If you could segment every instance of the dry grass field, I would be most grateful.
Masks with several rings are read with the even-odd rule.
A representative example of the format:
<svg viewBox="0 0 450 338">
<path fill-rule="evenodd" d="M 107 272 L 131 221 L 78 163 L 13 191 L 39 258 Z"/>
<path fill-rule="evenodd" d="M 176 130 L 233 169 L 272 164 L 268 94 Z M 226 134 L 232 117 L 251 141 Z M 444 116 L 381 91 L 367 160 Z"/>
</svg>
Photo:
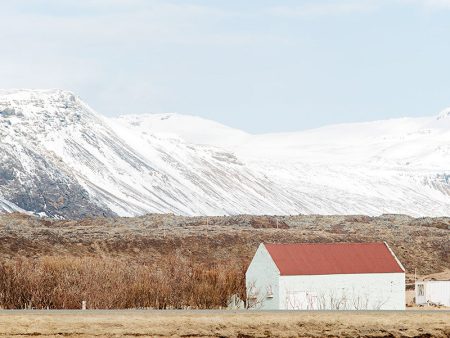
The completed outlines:
<svg viewBox="0 0 450 338">
<path fill-rule="evenodd" d="M 32 336 L 47 337 L 190 337 L 234 337 L 239 338 L 262 337 L 450 337 L 450 312 L 438 311 L 421 312 L 417 311 L 393 312 L 239 312 L 213 311 L 131 311 L 36 311 L 24 312 L 6 311 L 0 312 L 0 337 L 28 337 Z"/>
</svg>

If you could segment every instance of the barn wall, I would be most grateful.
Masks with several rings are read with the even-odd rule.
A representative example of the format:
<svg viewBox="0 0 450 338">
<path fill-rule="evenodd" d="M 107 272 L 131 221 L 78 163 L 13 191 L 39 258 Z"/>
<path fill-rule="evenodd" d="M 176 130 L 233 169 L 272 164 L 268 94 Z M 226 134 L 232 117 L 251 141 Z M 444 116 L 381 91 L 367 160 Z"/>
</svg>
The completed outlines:
<svg viewBox="0 0 450 338">
<path fill-rule="evenodd" d="M 246 280 L 247 292 L 249 296 L 256 295 L 256 300 L 254 300 L 252 308 L 268 310 L 273 309 L 279 309 L 279 271 L 267 250 L 263 244 L 261 244 L 256 252 L 254 257 L 247 270 L 246 275 Z M 273 295 L 273 297 L 268 297 L 269 293 Z"/>
<path fill-rule="evenodd" d="M 332 310 L 405 310 L 405 277 L 404 273 L 374 273 L 372 274 L 348 274 L 326 275 L 280 276 L 280 309 L 317 310 L 325 309 Z"/>
<path fill-rule="evenodd" d="M 445 305 L 446 306 L 450 306 L 450 281 L 429 281 L 421 282 L 417 281 L 416 284 L 416 303 L 421 304 L 428 302 Z M 418 297 L 417 290 L 418 290 L 417 285 L 420 284 L 424 284 L 424 289 L 425 293 L 424 297 Z"/>
</svg>

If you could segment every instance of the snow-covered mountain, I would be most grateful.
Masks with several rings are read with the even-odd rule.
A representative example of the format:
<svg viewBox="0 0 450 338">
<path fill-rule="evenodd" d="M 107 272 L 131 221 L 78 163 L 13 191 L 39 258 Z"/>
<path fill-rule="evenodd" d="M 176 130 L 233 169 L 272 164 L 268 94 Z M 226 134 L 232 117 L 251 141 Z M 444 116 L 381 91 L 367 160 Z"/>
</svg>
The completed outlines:
<svg viewBox="0 0 450 338">
<path fill-rule="evenodd" d="M 119 118 L 119 123 L 138 133 L 174 133 L 189 142 L 219 146 L 233 153 L 252 170 L 262 172 L 295 201 L 301 205 L 294 213 L 350 214 L 357 213 L 365 214 L 400 213 L 415 215 L 450 215 L 450 108 L 435 117 L 419 118 L 406 118 L 372 122 L 335 125 L 302 132 L 255 135 L 251 135 L 198 118 L 174 114 L 127 116 Z M 186 125 L 189 132 L 179 131 L 173 126 Z M 193 130 L 199 131 L 196 135 Z"/>
<path fill-rule="evenodd" d="M 233 154 L 216 147 L 204 145 L 194 145 L 176 138 L 142 133 L 138 135 L 132 130 L 97 114 L 72 93 L 56 90 L 33 91 L 21 90 L 17 91 L 1 91 L 0 96 L 0 192 L 3 198 L 26 210 L 58 217 L 79 217 L 117 214 L 128 216 L 152 212 L 172 212 L 181 214 L 279 213 L 297 209 L 296 202 L 271 180 L 259 172 L 252 171 Z"/>
<path fill-rule="evenodd" d="M 21 209 L 56 217 L 79 217 L 105 215 L 138 215 L 151 212 L 169 212 L 188 215 L 206 214 L 213 215 L 246 213 L 253 214 L 286 214 L 309 213 L 363 214 L 402 213 L 414 215 L 450 215 L 450 109 L 436 117 L 393 120 L 332 126 L 296 133 L 253 135 L 202 118 L 175 114 L 128 115 L 117 118 L 107 118 L 96 113 L 72 93 L 59 90 L 0 90 L 0 210 L 7 211 Z"/>
</svg>

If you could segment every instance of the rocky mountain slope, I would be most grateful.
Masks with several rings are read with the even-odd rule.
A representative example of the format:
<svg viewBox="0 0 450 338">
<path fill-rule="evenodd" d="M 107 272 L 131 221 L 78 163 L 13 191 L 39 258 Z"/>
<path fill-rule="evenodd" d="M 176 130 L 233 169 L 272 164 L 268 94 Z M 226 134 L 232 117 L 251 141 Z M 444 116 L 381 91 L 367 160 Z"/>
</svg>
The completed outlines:
<svg viewBox="0 0 450 338">
<path fill-rule="evenodd" d="M 171 114 L 137 115 L 109 118 L 99 115 L 72 93 L 59 90 L 0 90 L 0 210 L 9 211 L 20 209 L 53 217 L 78 218 L 89 216 L 131 216 L 149 213 L 173 213 L 183 215 L 266 214 L 320 213 L 325 214 L 361 214 L 404 213 L 412 215 L 450 215 L 450 117 L 447 110 L 437 117 L 393 120 L 332 126 L 298 133 L 253 135 L 196 117 Z"/>
<path fill-rule="evenodd" d="M 180 139 L 143 134 L 139 135 L 99 115 L 71 93 L 57 90 L 43 91 L 4 91 L 0 93 L 0 159 L 0 192 L 2 197 L 23 209 L 56 217 L 79 217 L 117 214 L 127 216 L 136 215 L 152 212 L 171 212 L 179 214 L 220 214 L 243 213 L 282 213 L 296 210 L 296 202 L 272 181 L 261 173 L 251 170 L 233 154 L 216 147 L 190 144 Z"/>
</svg>

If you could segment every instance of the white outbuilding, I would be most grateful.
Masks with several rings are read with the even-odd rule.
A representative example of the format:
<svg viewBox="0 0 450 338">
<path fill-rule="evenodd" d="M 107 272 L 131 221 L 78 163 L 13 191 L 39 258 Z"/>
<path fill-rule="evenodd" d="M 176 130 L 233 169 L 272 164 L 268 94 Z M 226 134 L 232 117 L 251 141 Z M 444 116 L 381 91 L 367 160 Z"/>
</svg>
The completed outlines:
<svg viewBox="0 0 450 338">
<path fill-rule="evenodd" d="M 425 281 L 416 281 L 415 286 L 415 298 L 416 304 L 421 305 L 425 305 L 429 304 L 434 305 L 440 305 L 450 307 L 450 280 L 429 280 Z"/>
<path fill-rule="evenodd" d="M 248 304 L 250 308 L 270 310 L 405 310 L 405 270 L 400 262 L 386 243 L 307 243 L 285 244 L 260 244 L 246 272 L 246 281 Z"/>
</svg>

